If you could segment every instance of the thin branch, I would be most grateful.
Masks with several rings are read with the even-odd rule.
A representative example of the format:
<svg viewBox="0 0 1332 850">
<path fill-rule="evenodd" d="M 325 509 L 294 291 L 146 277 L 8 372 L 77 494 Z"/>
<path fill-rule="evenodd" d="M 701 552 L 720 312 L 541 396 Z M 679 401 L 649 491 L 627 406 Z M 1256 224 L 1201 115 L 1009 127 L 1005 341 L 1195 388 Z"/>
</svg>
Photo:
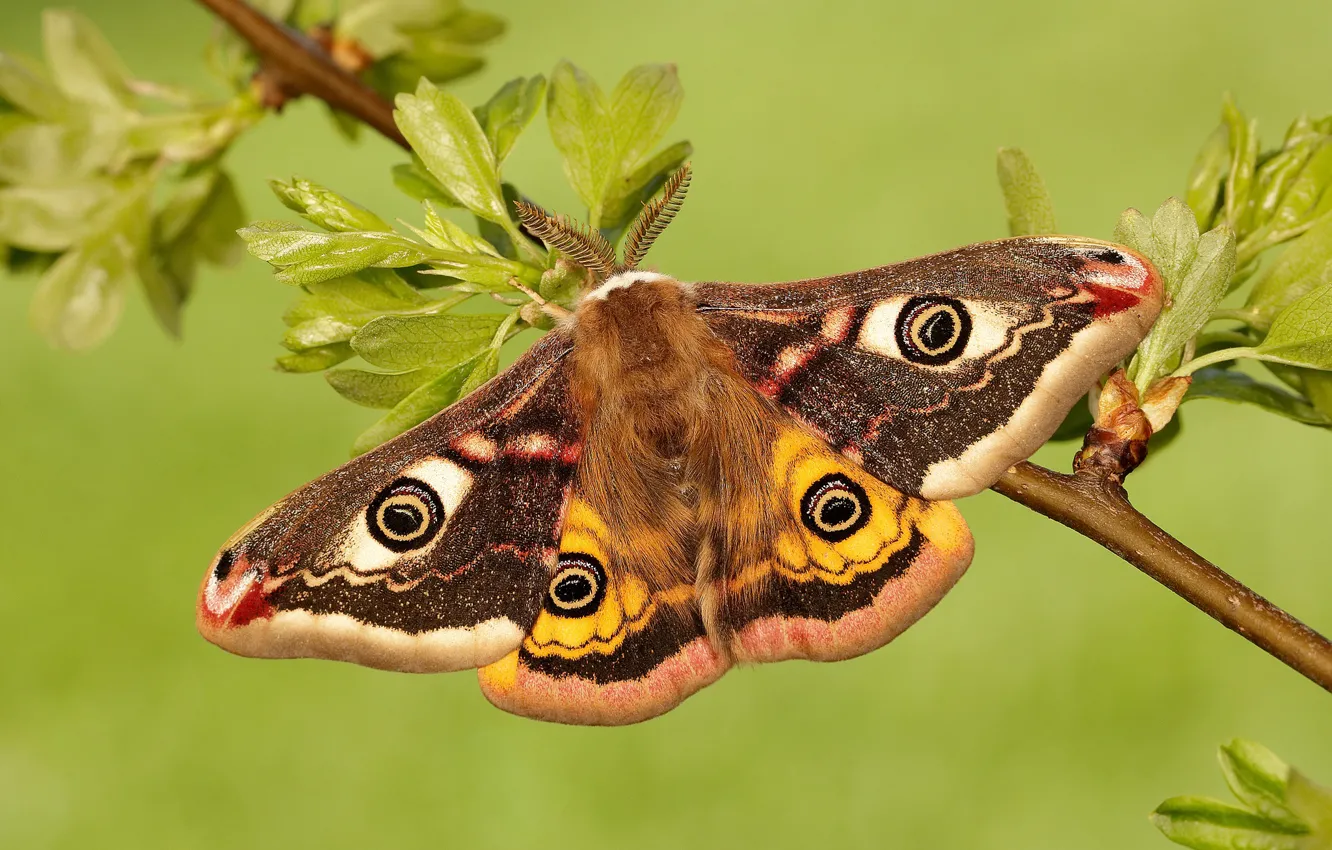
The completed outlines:
<svg viewBox="0 0 1332 850">
<path fill-rule="evenodd" d="M 360 120 L 405 149 L 410 147 L 393 121 L 393 106 L 362 81 L 336 64 L 330 56 L 309 38 L 271 19 L 242 0 L 197 0 L 225 22 L 256 51 L 265 70 L 276 73 L 283 86 L 296 93 L 313 96 Z"/>
<path fill-rule="evenodd" d="M 1104 546 L 1198 608 L 1325 689 L 1332 692 L 1332 642 L 1243 585 L 1155 525 L 1132 506 L 1119 482 L 1086 471 L 1071 475 L 1062 474 L 1025 462 L 1010 469 L 993 488 L 999 493 L 1070 528 Z"/>
</svg>

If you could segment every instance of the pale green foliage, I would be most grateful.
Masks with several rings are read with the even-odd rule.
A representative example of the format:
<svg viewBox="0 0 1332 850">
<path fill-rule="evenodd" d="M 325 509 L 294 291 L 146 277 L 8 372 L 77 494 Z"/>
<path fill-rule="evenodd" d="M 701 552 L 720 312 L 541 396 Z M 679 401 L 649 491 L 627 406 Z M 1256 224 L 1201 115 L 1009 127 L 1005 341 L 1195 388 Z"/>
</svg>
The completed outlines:
<svg viewBox="0 0 1332 850">
<path fill-rule="evenodd" d="M 1224 295 L 1235 265 L 1235 245 L 1233 233 L 1223 225 L 1200 236 L 1194 215 L 1182 201 L 1171 197 L 1158 209 L 1150 223 L 1136 210 L 1126 211 L 1116 229 L 1114 238 L 1150 258 L 1161 274 L 1168 298 L 1159 318 L 1141 344 L 1129 367 L 1129 376 L 1142 391 L 1178 366 L 1184 349 L 1207 322 Z"/>
<path fill-rule="evenodd" d="M 0 254 L 12 270 L 44 270 L 31 305 L 31 323 L 55 345 L 80 350 L 99 344 L 116 326 L 127 290 L 138 278 L 157 317 L 170 333 L 180 334 L 180 308 L 190 293 L 199 262 L 226 263 L 236 258 L 234 230 L 245 221 L 232 182 L 218 167 L 219 154 L 261 114 L 247 97 L 216 104 L 137 81 L 91 22 L 72 12 L 48 10 L 43 17 L 45 66 L 0 52 L 0 102 L 12 109 L 0 115 Z"/>
<path fill-rule="evenodd" d="M 1160 272 L 1168 298 L 1157 321 L 1126 365 L 1140 393 L 1171 374 L 1195 376 L 1185 400 L 1208 398 L 1253 405 L 1306 424 L 1332 427 L 1332 246 L 1332 117 L 1296 119 L 1277 150 L 1261 151 L 1257 122 L 1246 118 L 1229 97 L 1223 105 L 1221 123 L 1204 142 L 1188 175 L 1183 201 L 1171 197 L 1150 217 L 1129 209 L 1120 218 L 1113 238 L 1149 258 Z M 997 166 L 1012 234 L 1054 230 L 1050 200 L 1031 161 L 1017 149 L 1002 149 Z M 1241 358 L 1261 361 L 1283 386 L 1259 380 L 1232 369 Z M 1080 437 L 1090 419 L 1080 405 L 1055 438 Z M 1254 283 L 1262 252 L 1281 244 L 1286 247 Z M 1221 309 L 1228 296 L 1252 282 L 1242 308 Z M 1239 328 L 1217 325 L 1239 322 Z"/>
<path fill-rule="evenodd" d="M 1237 739 L 1220 748 L 1219 759 L 1227 784 L 1241 805 L 1235 806 L 1205 797 L 1183 796 L 1165 800 L 1151 815 L 1152 822 L 1173 842 L 1199 850 L 1327 850 L 1332 847 L 1332 791 L 1315 784 L 1258 743 Z"/>
<path fill-rule="evenodd" d="M 44 65 L 0 51 L 0 260 L 12 271 L 42 271 L 31 305 L 31 324 L 55 345 L 78 350 L 95 346 L 116 328 L 127 291 L 137 280 L 162 327 L 177 337 L 200 263 L 228 264 L 240 256 L 236 230 L 246 222 L 233 182 L 221 164 L 233 143 L 265 115 L 249 85 L 258 63 L 248 48 L 222 26 L 209 51 L 214 70 L 230 85 L 230 94 L 221 100 L 137 79 L 96 27 L 77 13 L 47 9 L 43 14 Z M 384 0 L 332 4 L 323 0 L 266 0 L 257 6 L 302 31 L 332 23 L 335 37 L 367 54 L 372 63 L 368 77 L 389 97 L 424 75 L 438 83 L 480 68 L 477 46 L 502 32 L 500 20 L 454 3 Z M 316 223 L 339 231 L 390 229 L 377 218 L 319 187 L 297 181 L 273 186 L 284 202 Z M 495 133 L 513 137 L 512 123 L 531 119 L 531 92 L 505 120 L 496 124 Z M 300 371 L 332 359 L 326 352 L 284 364 Z M 317 259 L 311 269 L 292 270 L 287 277 L 304 281 L 321 279 Z M 375 265 L 393 257 L 374 257 L 383 248 L 357 247 Z M 410 73 L 404 86 L 393 85 Z"/>
<path fill-rule="evenodd" d="M 997 159 L 997 170 L 1008 219 L 1009 233 L 1014 236 L 1057 232 L 1052 201 L 1044 182 L 1029 158 L 1020 148 L 1000 148 Z"/>
<path fill-rule="evenodd" d="M 615 237 L 690 150 L 687 141 L 653 152 L 679 110 L 681 92 L 673 66 L 652 65 L 631 69 L 606 102 L 593 80 L 566 62 L 553 73 L 549 99 L 544 76 L 512 79 L 475 110 L 424 79 L 413 93 L 398 96 L 395 118 L 415 150 L 410 162 L 394 167 L 393 180 L 407 195 L 422 201 L 422 221 L 395 229 L 380 217 L 327 188 L 300 179 L 270 184 L 281 200 L 324 232 L 281 222 L 258 222 L 239 231 L 251 253 L 273 265 L 279 280 L 304 287 L 306 293 L 287 314 L 280 369 L 291 372 L 320 371 L 358 356 L 370 368 L 348 367 L 327 372 L 329 384 L 350 401 L 389 412 L 355 441 L 354 452 L 362 452 L 422 421 L 497 374 L 503 344 L 525 328 L 549 329 L 553 322 L 525 292 L 534 290 L 543 301 L 569 309 L 587 281 L 587 273 L 533 242 L 517 227 L 513 204 L 519 192 L 504 180 L 504 165 L 544 100 L 552 109 L 564 97 L 582 117 L 550 118 L 574 189 L 601 207 L 605 232 Z M 570 145 L 569 138 L 593 136 L 604 129 L 605 146 Z M 475 233 L 448 216 L 459 212 L 471 213 Z M 587 124 L 599 110 L 609 124 Z"/>
<path fill-rule="evenodd" d="M 563 158 L 567 178 L 587 207 L 589 223 L 616 237 L 669 176 L 693 151 L 687 142 L 676 142 L 656 154 L 652 153 L 676 118 L 684 96 L 674 65 L 643 65 L 628 72 L 608 99 L 594 80 L 570 63 L 561 61 L 552 74 L 548 98 L 547 115 L 552 137 Z"/>
</svg>

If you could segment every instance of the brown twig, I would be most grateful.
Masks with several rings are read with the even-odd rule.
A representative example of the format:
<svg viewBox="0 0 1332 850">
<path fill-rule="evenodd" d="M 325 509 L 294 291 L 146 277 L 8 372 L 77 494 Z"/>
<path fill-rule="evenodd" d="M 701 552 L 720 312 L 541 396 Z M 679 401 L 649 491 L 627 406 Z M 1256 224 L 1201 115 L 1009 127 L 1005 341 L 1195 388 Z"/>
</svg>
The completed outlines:
<svg viewBox="0 0 1332 850">
<path fill-rule="evenodd" d="M 1145 457 L 1154 422 L 1162 428 L 1187 388 L 1187 379 L 1169 379 L 1148 391 L 1140 408 L 1138 393 L 1121 371 L 1114 373 L 1101 393 L 1097 420 L 1074 461 L 1075 474 L 1063 474 L 1023 461 L 1006 472 L 993 487 L 997 492 L 1088 537 L 1130 563 L 1218 621 L 1327 690 L 1332 691 L 1332 642 L 1257 594 L 1165 532 L 1131 505 L 1121 482 Z"/>
<path fill-rule="evenodd" d="M 257 52 L 265 69 L 276 75 L 281 86 L 292 93 L 311 95 L 360 120 L 405 149 L 410 147 L 394 122 L 392 105 L 355 76 L 339 66 L 329 54 L 308 37 L 274 21 L 242 0 L 198 0 L 223 20 Z"/>
</svg>

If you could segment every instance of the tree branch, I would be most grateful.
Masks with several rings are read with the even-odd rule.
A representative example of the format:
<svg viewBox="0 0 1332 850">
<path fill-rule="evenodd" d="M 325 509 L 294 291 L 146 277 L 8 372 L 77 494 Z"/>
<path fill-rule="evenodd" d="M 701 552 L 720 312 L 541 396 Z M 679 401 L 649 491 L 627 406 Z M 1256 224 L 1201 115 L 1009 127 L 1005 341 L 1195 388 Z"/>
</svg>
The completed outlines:
<svg viewBox="0 0 1332 850">
<path fill-rule="evenodd" d="M 197 0 L 225 22 L 254 49 L 261 59 L 264 70 L 276 74 L 282 85 L 294 93 L 313 96 L 360 120 L 405 149 L 410 147 L 393 121 L 393 106 L 362 81 L 335 63 L 330 55 L 309 38 L 271 19 L 242 0 Z"/>
<path fill-rule="evenodd" d="M 1117 480 L 1094 474 L 1089 467 L 1069 476 L 1024 461 L 1009 470 L 993 487 L 997 492 L 1090 538 L 1133 565 L 1187 601 L 1325 689 L 1332 692 L 1332 642 L 1242 584 L 1155 525 L 1131 505 Z"/>
</svg>

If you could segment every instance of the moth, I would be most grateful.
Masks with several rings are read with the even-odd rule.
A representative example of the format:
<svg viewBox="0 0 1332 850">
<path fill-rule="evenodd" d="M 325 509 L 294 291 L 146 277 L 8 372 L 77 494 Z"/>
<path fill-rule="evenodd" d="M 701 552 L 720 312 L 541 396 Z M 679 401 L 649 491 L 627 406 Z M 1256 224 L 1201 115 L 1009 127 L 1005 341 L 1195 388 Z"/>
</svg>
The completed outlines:
<svg viewBox="0 0 1332 850">
<path fill-rule="evenodd" d="M 431 672 L 479 668 L 480 687 L 493 704 L 520 715 L 575 724 L 626 724 L 658 716 L 742 662 L 848 659 L 882 646 L 925 614 L 958 580 L 972 560 L 973 540 L 951 500 L 979 492 L 1044 443 L 1074 404 L 1143 338 L 1162 306 L 1162 281 L 1147 259 L 1125 247 L 1087 238 L 1036 236 L 988 242 L 854 273 L 779 284 L 689 283 L 638 268 L 648 248 L 679 208 L 688 182 L 686 166 L 628 231 L 623 262 L 600 234 L 523 204 L 520 217 L 531 232 L 588 270 L 590 285 L 559 323 L 508 370 L 414 429 L 299 489 L 259 515 L 223 546 L 205 575 L 197 603 L 198 626 L 206 639 L 242 656 L 329 658 L 398 671 Z"/>
</svg>

